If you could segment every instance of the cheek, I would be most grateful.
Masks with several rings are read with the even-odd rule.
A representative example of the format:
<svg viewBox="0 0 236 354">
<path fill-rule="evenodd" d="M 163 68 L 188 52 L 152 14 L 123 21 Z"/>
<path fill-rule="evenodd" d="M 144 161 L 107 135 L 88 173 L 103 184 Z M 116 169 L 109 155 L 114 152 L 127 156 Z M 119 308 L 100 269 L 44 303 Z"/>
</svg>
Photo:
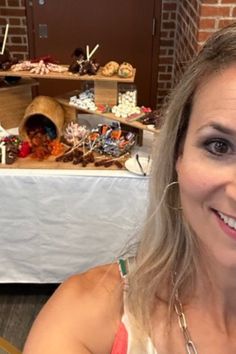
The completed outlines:
<svg viewBox="0 0 236 354">
<path fill-rule="evenodd" d="M 209 177 L 209 173 L 205 173 L 205 171 L 201 168 L 195 164 L 188 164 L 182 163 L 180 168 L 178 170 L 178 176 L 180 195 L 180 201 L 184 218 L 196 235 L 198 235 L 201 239 L 201 234 L 204 234 L 204 228 L 206 225 L 205 220 L 206 212 L 210 205 L 212 185 Z"/>
<path fill-rule="evenodd" d="M 214 188 L 214 179 L 209 172 L 209 168 L 205 168 L 203 164 L 199 163 L 200 162 L 196 163 L 192 161 L 186 161 L 183 159 L 178 162 L 176 168 L 177 172 L 180 191 L 181 199 L 186 198 L 192 198 L 194 202 L 194 200 L 199 201 Z"/>
</svg>

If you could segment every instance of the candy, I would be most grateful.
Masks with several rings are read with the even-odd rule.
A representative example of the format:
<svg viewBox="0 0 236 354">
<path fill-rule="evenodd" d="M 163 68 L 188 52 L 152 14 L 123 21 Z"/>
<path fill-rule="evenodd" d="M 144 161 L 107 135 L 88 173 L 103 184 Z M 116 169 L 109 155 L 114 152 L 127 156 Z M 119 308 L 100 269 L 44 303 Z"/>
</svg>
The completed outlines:
<svg viewBox="0 0 236 354">
<path fill-rule="evenodd" d="M 19 145 L 19 149 L 18 156 L 23 158 L 28 156 L 30 154 L 31 150 L 31 149 L 30 145 L 28 141 L 24 141 Z"/>
<path fill-rule="evenodd" d="M 51 155 L 56 156 L 57 156 L 63 152 L 63 146 L 59 140 L 56 139 L 52 141 L 51 140 L 50 145 L 52 150 L 51 151 Z"/>
<path fill-rule="evenodd" d="M 76 106 L 79 108 L 92 111 L 98 110 L 94 102 L 94 93 L 92 89 L 87 89 L 87 90 L 81 93 L 77 96 L 74 96 L 70 97 L 69 105 L 70 104 Z"/>
<path fill-rule="evenodd" d="M 111 61 L 107 63 L 106 63 L 102 70 L 102 75 L 109 77 L 110 77 L 118 72 L 119 66 L 119 64 L 115 61 Z"/>
</svg>

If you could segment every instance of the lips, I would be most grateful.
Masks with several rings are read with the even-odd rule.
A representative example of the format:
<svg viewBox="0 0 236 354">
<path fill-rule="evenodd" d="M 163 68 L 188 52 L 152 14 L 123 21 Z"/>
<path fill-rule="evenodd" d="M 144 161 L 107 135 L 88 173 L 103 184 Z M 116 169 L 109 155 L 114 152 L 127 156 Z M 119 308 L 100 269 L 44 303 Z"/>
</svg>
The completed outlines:
<svg viewBox="0 0 236 354">
<path fill-rule="evenodd" d="M 233 218 L 226 215 L 221 212 L 217 211 L 217 213 L 219 216 L 221 220 L 223 220 L 226 225 L 235 230 L 236 230 L 236 218 Z"/>
<path fill-rule="evenodd" d="M 236 241 L 236 216 L 235 218 L 218 211 L 219 210 L 214 210 L 212 209 L 217 219 L 219 225 L 224 234 L 228 236 L 235 241 Z"/>
</svg>

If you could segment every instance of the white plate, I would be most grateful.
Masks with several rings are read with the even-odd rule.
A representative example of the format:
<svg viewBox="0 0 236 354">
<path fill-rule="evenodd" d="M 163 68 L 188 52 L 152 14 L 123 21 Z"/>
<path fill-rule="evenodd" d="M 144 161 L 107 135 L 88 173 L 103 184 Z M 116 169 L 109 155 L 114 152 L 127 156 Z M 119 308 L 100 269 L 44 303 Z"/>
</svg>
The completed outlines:
<svg viewBox="0 0 236 354">
<path fill-rule="evenodd" d="M 141 171 L 137 161 L 135 157 L 132 157 L 125 162 L 125 166 L 127 170 L 135 174 L 139 175 L 143 175 Z M 139 157 L 140 164 L 142 165 L 143 169 L 147 176 L 150 174 L 151 168 L 152 160 L 149 160 L 149 162 L 147 157 Z"/>
</svg>

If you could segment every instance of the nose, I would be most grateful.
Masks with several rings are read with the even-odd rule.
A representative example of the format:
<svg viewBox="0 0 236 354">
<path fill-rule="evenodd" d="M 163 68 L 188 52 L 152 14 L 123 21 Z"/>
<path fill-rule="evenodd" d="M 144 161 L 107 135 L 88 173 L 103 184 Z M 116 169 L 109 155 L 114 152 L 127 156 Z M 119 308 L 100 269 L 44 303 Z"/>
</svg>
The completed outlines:
<svg viewBox="0 0 236 354">
<path fill-rule="evenodd" d="M 234 178 L 232 178 L 230 182 L 228 182 L 225 186 L 225 192 L 227 197 L 232 201 L 236 203 L 236 176 L 235 174 Z"/>
</svg>

